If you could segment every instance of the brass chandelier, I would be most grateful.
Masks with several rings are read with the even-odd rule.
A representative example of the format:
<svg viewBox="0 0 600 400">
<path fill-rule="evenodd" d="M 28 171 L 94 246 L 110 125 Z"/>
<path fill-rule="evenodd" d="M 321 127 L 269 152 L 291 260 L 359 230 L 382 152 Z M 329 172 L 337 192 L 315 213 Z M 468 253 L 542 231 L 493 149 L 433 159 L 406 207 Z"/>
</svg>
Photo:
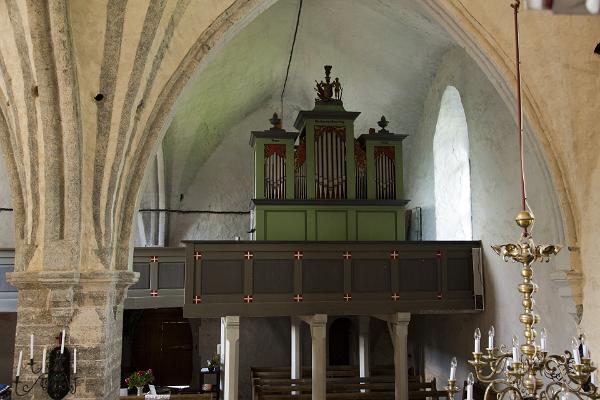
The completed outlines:
<svg viewBox="0 0 600 400">
<path fill-rule="evenodd" d="M 534 271 L 532 267 L 535 262 L 547 262 L 560 251 L 560 245 L 536 245 L 531 234 L 534 222 L 534 217 L 527 204 L 525 187 L 520 66 L 518 16 L 521 0 L 516 0 L 511 6 L 514 12 L 516 56 L 518 131 L 520 154 L 521 189 L 522 211 L 518 213 L 515 221 L 522 231 L 520 238 L 516 243 L 492 246 L 493 250 L 505 260 L 521 264 L 521 273 L 522 281 L 517 287 L 522 296 L 523 310 L 518 319 L 524 326 L 524 342 L 520 345 L 517 337 L 513 336 L 512 350 L 503 345 L 497 347 L 494 342 L 495 331 L 493 326 L 489 329 L 487 349 L 481 349 L 481 333 L 479 328 L 475 329 L 473 359 L 468 361 L 474 370 L 475 375 L 469 373 L 466 390 L 468 400 L 473 400 L 473 386 L 475 379 L 487 385 L 483 399 L 488 399 L 488 395 L 495 394 L 498 400 L 502 399 L 506 396 L 512 400 L 565 400 L 571 396 L 580 400 L 600 399 L 600 391 L 596 385 L 596 370 L 590 358 L 584 336 L 579 340 L 573 336 L 571 350 L 564 351 L 563 355 L 549 355 L 547 349 L 547 334 L 545 329 L 541 329 L 539 345 L 536 341 L 537 333 L 534 326 L 540 322 L 540 316 L 533 311 L 535 302 L 533 296 L 538 290 L 538 286 L 533 281 Z M 460 390 L 456 383 L 456 358 L 452 358 L 450 376 L 446 388 L 449 399 L 453 399 Z"/>
</svg>

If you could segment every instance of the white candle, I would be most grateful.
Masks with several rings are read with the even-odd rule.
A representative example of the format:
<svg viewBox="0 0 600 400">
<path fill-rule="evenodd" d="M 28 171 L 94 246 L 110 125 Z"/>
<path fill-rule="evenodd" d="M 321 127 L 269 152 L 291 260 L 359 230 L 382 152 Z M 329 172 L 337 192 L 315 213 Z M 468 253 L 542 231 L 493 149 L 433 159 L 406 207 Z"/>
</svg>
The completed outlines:
<svg viewBox="0 0 600 400">
<path fill-rule="evenodd" d="M 545 328 L 544 327 L 541 331 L 540 335 L 541 339 L 540 338 L 541 346 L 541 351 L 547 352 L 547 332 Z"/>
<path fill-rule="evenodd" d="M 47 352 L 47 348 L 45 347 L 43 348 L 42 361 L 42 368 L 41 372 L 42 374 L 45 373 L 46 356 Z"/>
<path fill-rule="evenodd" d="M 520 358 L 519 355 L 519 347 L 518 338 L 515 336 L 513 336 L 513 346 L 512 350 L 513 356 L 513 363 L 514 363 L 518 362 Z"/>
<path fill-rule="evenodd" d="M 65 335 L 65 331 L 63 328 L 62 332 L 61 347 L 61 354 L 65 353 L 64 352 Z"/>
<path fill-rule="evenodd" d="M 473 400 L 473 391 L 474 377 L 472 373 L 469 373 L 467 380 L 467 400 Z"/>
<path fill-rule="evenodd" d="M 492 325 L 489 330 L 488 335 L 488 347 L 489 349 L 493 349 L 494 347 L 494 343 L 495 329 L 493 325 Z"/>
<path fill-rule="evenodd" d="M 588 348 L 586 342 L 586 338 L 584 334 L 582 334 L 580 338 L 581 342 L 583 357 L 585 358 L 589 358 Z"/>
<path fill-rule="evenodd" d="M 456 375 L 456 371 L 457 363 L 456 357 L 453 357 L 451 361 L 451 365 L 450 374 L 449 380 L 455 380 Z"/>
<path fill-rule="evenodd" d="M 481 333 L 479 329 L 480 328 L 476 328 L 474 334 L 474 352 L 476 353 L 480 353 L 480 345 Z"/>
<path fill-rule="evenodd" d="M 74 351 L 74 355 L 73 368 L 73 373 L 76 374 L 77 372 L 77 350 L 75 347 Z"/>
<path fill-rule="evenodd" d="M 33 350 L 34 344 L 34 335 L 32 334 L 30 334 L 30 360 L 33 360 L 34 356 L 34 348 Z"/>
<path fill-rule="evenodd" d="M 21 364 L 22 362 L 23 353 L 22 349 L 19 353 L 19 357 L 17 367 L 16 377 L 19 377 L 20 375 Z"/>
<path fill-rule="evenodd" d="M 572 340 L 572 350 L 575 364 L 581 364 L 581 357 L 579 351 L 579 340 L 578 342 L 577 338 L 573 337 Z"/>
</svg>

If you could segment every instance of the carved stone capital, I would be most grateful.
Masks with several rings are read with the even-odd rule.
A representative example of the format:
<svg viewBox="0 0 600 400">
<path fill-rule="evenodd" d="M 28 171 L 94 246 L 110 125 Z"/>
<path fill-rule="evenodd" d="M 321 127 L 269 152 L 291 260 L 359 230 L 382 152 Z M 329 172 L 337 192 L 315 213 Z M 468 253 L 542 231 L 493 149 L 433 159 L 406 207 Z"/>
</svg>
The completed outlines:
<svg viewBox="0 0 600 400">
<path fill-rule="evenodd" d="M 47 291 L 43 307 L 49 312 L 54 323 L 58 326 L 65 326 L 70 323 L 76 306 L 73 294 L 82 286 L 92 286 L 96 285 L 103 286 L 103 290 L 115 290 L 114 307 L 115 315 L 119 307 L 122 306 L 127 288 L 138 280 L 139 273 L 128 271 L 99 271 L 79 272 L 73 271 L 31 271 L 6 273 L 7 280 L 21 291 Z M 20 296 L 21 301 L 25 301 L 26 296 Z"/>
</svg>

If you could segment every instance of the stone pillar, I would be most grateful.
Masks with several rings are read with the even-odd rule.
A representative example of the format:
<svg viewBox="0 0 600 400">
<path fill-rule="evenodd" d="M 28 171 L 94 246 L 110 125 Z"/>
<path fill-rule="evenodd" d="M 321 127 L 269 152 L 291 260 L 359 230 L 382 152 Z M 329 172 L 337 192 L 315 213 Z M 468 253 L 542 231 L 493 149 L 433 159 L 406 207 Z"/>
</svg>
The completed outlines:
<svg viewBox="0 0 600 400">
<path fill-rule="evenodd" d="M 123 307 L 123 302 L 127 287 L 136 281 L 137 274 L 129 271 L 113 272 L 106 271 L 90 272 L 43 272 L 17 272 L 9 274 L 9 281 L 19 289 L 18 312 L 19 317 L 17 321 L 15 370 L 19 351 L 23 350 L 19 391 L 23 384 L 32 384 L 37 377 L 31 373 L 31 368 L 25 363 L 29 361 L 29 338 L 31 333 L 35 334 L 34 353 L 35 369 L 40 367 L 43 347 L 47 345 L 48 353 L 59 344 L 57 337 L 64 328 L 66 333 L 65 346 L 73 356 L 73 349 L 77 348 L 77 399 L 115 399 L 119 396 Z M 43 391 L 38 383 L 33 391 L 21 398 L 48 398 L 48 394 Z"/>
<path fill-rule="evenodd" d="M 225 360 L 224 399 L 227 400 L 238 400 L 238 384 L 239 362 L 239 316 L 228 316 L 223 318 L 225 335 Z"/>
<path fill-rule="evenodd" d="M 395 400 L 408 400 L 408 370 L 407 359 L 408 355 L 407 350 L 407 340 L 408 326 L 410 319 L 410 313 L 394 313 L 389 320 L 391 324 L 392 341 L 394 348 L 395 384 Z"/>
<path fill-rule="evenodd" d="M 370 361 L 370 347 L 369 334 L 370 316 L 359 316 L 359 369 L 360 377 L 367 378 L 370 376 L 370 369 L 369 365 Z"/>
<path fill-rule="evenodd" d="M 310 318 L 310 324 L 312 344 L 312 400 L 325 400 L 326 396 L 326 351 L 327 315 L 323 314 L 316 314 Z"/>
</svg>

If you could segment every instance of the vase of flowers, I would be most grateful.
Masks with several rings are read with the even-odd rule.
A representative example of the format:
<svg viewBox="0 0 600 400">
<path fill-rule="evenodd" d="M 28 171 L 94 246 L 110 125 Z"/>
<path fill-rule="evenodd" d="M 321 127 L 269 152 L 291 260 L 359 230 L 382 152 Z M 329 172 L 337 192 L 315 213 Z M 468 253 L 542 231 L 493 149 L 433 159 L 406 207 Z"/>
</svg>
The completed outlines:
<svg viewBox="0 0 600 400">
<path fill-rule="evenodd" d="M 145 371 L 137 371 L 132 373 L 129 377 L 125 379 L 125 383 L 129 389 L 137 388 L 137 396 L 143 396 L 143 389 L 145 385 L 154 382 L 154 377 L 151 369 L 149 369 Z"/>
<path fill-rule="evenodd" d="M 220 357 L 218 354 L 214 354 L 211 359 L 207 360 L 207 364 L 208 370 L 212 372 L 213 371 L 219 366 L 220 362 Z"/>
</svg>

